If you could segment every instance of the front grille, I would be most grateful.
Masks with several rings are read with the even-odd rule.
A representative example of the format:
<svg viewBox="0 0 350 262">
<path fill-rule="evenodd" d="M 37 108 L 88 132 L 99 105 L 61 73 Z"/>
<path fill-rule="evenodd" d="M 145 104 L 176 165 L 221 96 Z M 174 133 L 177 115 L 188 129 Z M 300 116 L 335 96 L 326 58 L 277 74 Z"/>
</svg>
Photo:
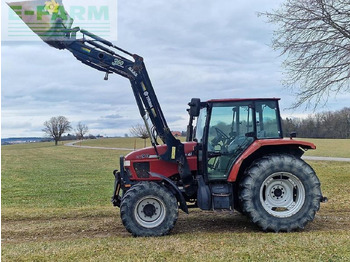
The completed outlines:
<svg viewBox="0 0 350 262">
<path fill-rule="evenodd" d="M 137 177 L 142 178 L 149 178 L 149 173 L 148 173 L 150 170 L 150 166 L 149 162 L 137 162 L 133 164 L 134 169 L 136 173 Z"/>
</svg>

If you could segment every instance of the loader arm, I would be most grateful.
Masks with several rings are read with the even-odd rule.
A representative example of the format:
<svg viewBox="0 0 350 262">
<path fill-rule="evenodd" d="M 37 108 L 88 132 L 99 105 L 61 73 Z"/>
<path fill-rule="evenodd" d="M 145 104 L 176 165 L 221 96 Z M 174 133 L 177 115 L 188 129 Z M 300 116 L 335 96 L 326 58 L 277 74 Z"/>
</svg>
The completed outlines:
<svg viewBox="0 0 350 262">
<path fill-rule="evenodd" d="M 67 49 L 81 62 L 95 69 L 105 72 L 105 80 L 108 80 L 108 74 L 116 73 L 129 79 L 132 89 L 140 114 L 144 121 L 150 136 L 152 144 L 158 154 L 156 145 L 158 144 L 156 139 L 157 135 L 167 145 L 167 149 L 165 153 L 159 156 L 161 160 L 179 163 L 178 164 L 179 173 L 184 185 L 185 190 L 188 195 L 192 195 L 194 192 L 193 178 L 184 151 L 184 145 L 177 139 L 172 134 L 168 126 L 160 105 L 149 77 L 142 57 L 128 52 L 112 44 L 111 42 L 80 28 L 65 30 L 65 39 L 59 43 L 49 43 L 59 49 Z M 83 38 L 77 39 L 76 37 L 77 32 L 83 33 Z M 129 57 L 128 59 L 118 53 L 123 53 Z M 148 119 L 152 122 L 152 127 L 149 126 Z"/>
</svg>

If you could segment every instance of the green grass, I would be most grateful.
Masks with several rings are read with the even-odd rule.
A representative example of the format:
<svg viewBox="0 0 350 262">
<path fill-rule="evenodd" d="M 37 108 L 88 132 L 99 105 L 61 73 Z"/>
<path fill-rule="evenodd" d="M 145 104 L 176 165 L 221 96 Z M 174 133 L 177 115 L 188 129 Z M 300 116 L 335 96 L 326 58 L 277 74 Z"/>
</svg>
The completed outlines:
<svg viewBox="0 0 350 262">
<path fill-rule="evenodd" d="M 349 237 L 341 233 L 333 232 L 328 234 L 332 241 L 323 240 L 313 233 L 298 233 L 285 235 L 263 234 L 255 232 L 239 233 L 235 232 L 197 233 L 191 234 L 174 235 L 154 239 L 141 238 L 135 239 L 131 238 L 109 237 L 100 239 L 82 238 L 69 241 L 62 241 L 46 242 L 41 245 L 34 243 L 18 244 L 15 249 L 9 250 L 8 254 L 18 261 L 31 261 L 35 260 L 58 261 L 260 261 L 346 261 L 350 260 L 348 245 Z M 20 252 L 23 256 L 17 256 Z"/>
<path fill-rule="evenodd" d="M 310 139 L 306 138 L 304 139 L 299 139 L 301 140 L 311 142 L 315 144 L 316 146 L 316 150 L 311 150 L 307 151 L 305 155 L 312 156 L 322 156 L 326 157 L 330 156 L 335 157 L 339 157 L 350 158 L 350 139 Z"/>
<path fill-rule="evenodd" d="M 119 168 L 119 155 L 126 153 L 121 151 L 111 151 L 92 149 L 80 149 L 63 146 L 55 146 L 51 143 L 39 143 L 35 144 L 29 144 L 8 146 L 2 147 L 2 207 L 14 207 L 23 206 L 27 208 L 37 207 L 44 208 L 67 207 L 100 205 L 107 201 L 103 196 L 108 192 L 108 188 L 113 180 L 112 170 Z"/>
<path fill-rule="evenodd" d="M 124 151 L 76 148 L 63 146 L 54 147 L 52 143 L 37 143 L 20 145 L 2 146 L 2 155 L 1 197 L 2 205 L 2 260 L 7 261 L 194 261 L 257 261 L 350 261 L 350 163 L 345 162 L 309 161 L 320 178 L 324 195 L 329 198 L 329 202 L 322 205 L 314 221 L 307 226 L 304 231 L 283 234 L 263 233 L 243 216 L 239 214 L 205 212 L 193 208 L 187 216 L 180 210 L 179 220 L 170 236 L 156 238 L 133 238 L 124 228 L 119 217 L 119 210 L 112 207 L 110 202 L 113 186 L 112 170 L 119 167 L 119 155 L 128 153 Z M 105 140 L 114 142 L 112 147 L 128 147 L 125 140 Z"/>
</svg>

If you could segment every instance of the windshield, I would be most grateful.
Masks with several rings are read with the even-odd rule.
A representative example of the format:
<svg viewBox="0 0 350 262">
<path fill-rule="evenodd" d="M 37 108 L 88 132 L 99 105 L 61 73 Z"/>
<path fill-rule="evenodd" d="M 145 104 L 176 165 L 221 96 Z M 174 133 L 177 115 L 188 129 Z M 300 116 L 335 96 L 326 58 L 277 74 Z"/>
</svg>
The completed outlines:
<svg viewBox="0 0 350 262">
<path fill-rule="evenodd" d="M 194 136 L 195 141 L 202 143 L 203 141 L 202 142 L 203 137 L 204 129 L 206 121 L 207 113 L 207 108 L 202 108 L 200 111 L 200 113 L 197 120 L 197 123 Z"/>
</svg>

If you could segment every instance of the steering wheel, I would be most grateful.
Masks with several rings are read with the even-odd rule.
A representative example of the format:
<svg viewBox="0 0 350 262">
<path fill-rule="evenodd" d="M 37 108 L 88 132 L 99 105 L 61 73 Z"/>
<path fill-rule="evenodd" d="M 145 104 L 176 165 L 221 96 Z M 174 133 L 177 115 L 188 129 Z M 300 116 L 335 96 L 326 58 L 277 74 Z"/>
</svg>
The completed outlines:
<svg viewBox="0 0 350 262">
<path fill-rule="evenodd" d="M 216 127 L 215 126 L 215 130 L 217 134 L 217 136 L 213 139 L 211 140 L 211 144 L 214 148 L 217 145 L 219 145 L 219 142 L 222 141 L 223 143 L 223 145 L 220 145 L 222 149 L 230 140 L 230 139 L 222 130 Z"/>
<path fill-rule="evenodd" d="M 218 135 L 220 135 L 220 136 L 225 138 L 226 140 L 230 138 L 220 129 L 216 127 L 215 128 L 215 129 Z"/>
</svg>

